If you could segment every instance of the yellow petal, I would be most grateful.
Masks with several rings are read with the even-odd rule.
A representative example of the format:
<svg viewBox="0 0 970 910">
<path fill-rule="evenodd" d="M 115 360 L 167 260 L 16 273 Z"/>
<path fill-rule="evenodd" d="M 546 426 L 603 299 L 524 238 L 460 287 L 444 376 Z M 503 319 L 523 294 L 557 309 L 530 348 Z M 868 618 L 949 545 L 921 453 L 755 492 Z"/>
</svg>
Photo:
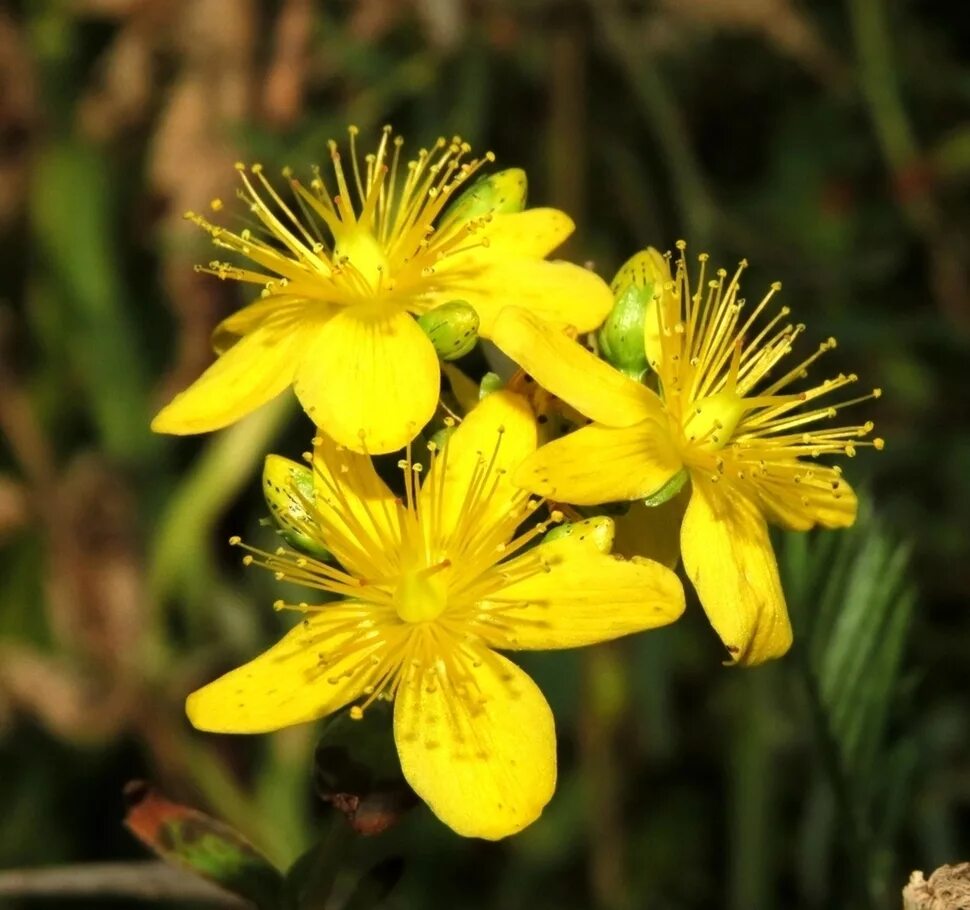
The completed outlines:
<svg viewBox="0 0 970 910">
<path fill-rule="evenodd" d="M 608 287 L 595 273 L 571 263 L 522 258 L 499 258 L 479 257 L 474 269 L 463 264 L 458 270 L 443 264 L 439 277 L 445 290 L 436 293 L 437 302 L 456 298 L 465 300 L 477 310 L 480 320 L 479 335 L 491 339 L 496 317 L 508 306 L 522 307 L 536 316 L 561 328 L 569 326 L 580 332 L 591 331 L 601 324 L 612 307 L 613 299 Z"/>
<path fill-rule="evenodd" d="M 266 299 L 258 301 L 239 310 L 220 322 L 213 331 L 212 340 L 213 348 L 219 353 L 223 353 L 238 342 L 240 338 L 256 330 L 271 317 L 278 317 L 298 318 L 306 312 L 307 300 L 285 296 L 273 295 Z M 316 304 L 318 315 L 322 304 Z"/>
<path fill-rule="evenodd" d="M 511 572 L 538 560 L 545 564 L 545 569 L 501 589 L 483 606 L 494 622 L 489 639 L 494 647 L 520 649 L 554 649 L 584 646 L 668 624 L 681 616 L 685 603 L 682 585 L 673 572 L 657 563 L 642 559 L 628 561 L 599 552 L 595 547 L 575 537 L 569 537 L 542 544 L 534 550 L 503 565 L 504 570 Z"/>
<path fill-rule="evenodd" d="M 670 568 L 675 568 L 680 558 L 680 531 L 682 519 L 691 495 L 691 490 L 689 482 L 671 499 L 659 506 L 649 507 L 640 502 L 633 502 L 627 514 L 615 517 L 615 536 L 613 552 L 626 557 L 641 556 L 655 561 Z"/>
<path fill-rule="evenodd" d="M 545 388 L 592 420 L 613 427 L 630 426 L 647 418 L 662 419 L 664 412 L 660 398 L 644 386 L 628 378 L 607 364 L 554 326 L 518 307 L 509 307 L 498 317 L 492 337 L 494 343 Z"/>
<path fill-rule="evenodd" d="M 644 498 L 659 489 L 681 469 L 682 462 L 670 438 L 666 423 L 647 420 L 630 427 L 616 428 L 593 424 L 543 446 L 520 466 L 513 477 L 516 484 L 539 495 L 561 502 L 588 505 Z"/>
<path fill-rule="evenodd" d="M 413 439 L 432 416 L 437 405 L 440 383 L 438 360 L 431 342 L 409 314 L 386 307 L 361 305 L 344 309 L 327 322 L 304 357 L 296 376 L 295 391 L 307 412 L 320 429 L 339 443 L 355 451 L 379 454 L 397 450 Z"/>
<path fill-rule="evenodd" d="M 487 396 L 461 422 L 446 444 L 421 487 L 420 505 L 423 516 L 435 516 L 432 533 L 439 545 L 444 546 L 451 537 L 465 539 L 468 535 L 456 532 L 463 527 L 472 534 L 479 531 L 485 533 L 508 516 L 515 501 L 522 499 L 522 492 L 511 482 L 512 473 L 527 456 L 535 452 L 537 435 L 535 418 L 528 403 L 523 397 L 508 391 L 499 391 Z M 474 485 L 479 494 L 469 499 L 469 488 Z"/>
<path fill-rule="evenodd" d="M 818 525 L 827 528 L 844 528 L 852 525 L 856 519 L 858 504 L 856 495 L 848 483 L 833 468 L 814 465 L 807 469 L 803 466 L 798 467 L 800 475 L 810 469 L 812 476 L 797 483 L 789 481 L 772 483 L 762 480 L 758 485 L 758 494 L 769 520 L 786 529 L 804 531 Z"/>
<path fill-rule="evenodd" d="M 556 747 L 553 716 L 541 692 L 522 670 L 495 652 L 468 653 L 455 651 L 430 667 L 412 668 L 395 696 L 394 731 L 403 773 L 409 784 L 443 822 L 461 835 L 496 840 L 518 832 L 538 817 L 554 792 L 556 779 Z"/>
<path fill-rule="evenodd" d="M 382 642 L 355 649 L 348 648 L 350 637 L 340 623 L 359 615 L 360 610 L 352 605 L 334 604 L 293 628 L 275 645 L 259 656 L 191 694 L 186 701 L 186 712 L 193 725 L 200 730 L 223 733 L 261 733 L 315 720 L 342 707 L 360 695 L 367 680 L 361 677 L 360 671 L 370 665 L 369 660 L 387 646 Z M 346 655 L 322 665 L 321 658 L 344 650 Z"/>
<path fill-rule="evenodd" d="M 715 482 L 701 472 L 692 472 L 692 495 L 682 524 L 681 548 L 685 569 L 714 628 L 736 663 L 754 665 L 782 655 L 791 646 L 792 632 L 766 523 L 756 504 L 731 485 L 722 480 Z"/>
<path fill-rule="evenodd" d="M 303 325 L 286 315 L 266 321 L 220 356 L 188 389 L 178 395 L 156 415 L 151 425 L 154 432 L 179 434 L 201 433 L 219 429 L 233 423 L 278 395 L 291 384 L 301 355 L 319 327 L 316 323 Z"/>
<path fill-rule="evenodd" d="M 563 212 L 552 208 L 536 208 L 517 213 L 496 213 L 485 227 L 475 235 L 475 239 L 487 239 L 489 256 L 496 255 L 543 259 L 559 246 L 573 233 L 575 226 L 571 218 Z"/>
<path fill-rule="evenodd" d="M 326 435 L 321 434 L 316 441 L 313 459 L 315 499 L 314 517 L 320 524 L 325 545 L 350 572 L 360 577 L 371 577 L 375 572 L 392 575 L 401 540 L 400 505 L 396 497 L 376 472 L 371 458 L 341 447 Z"/>
<path fill-rule="evenodd" d="M 447 362 L 442 362 L 441 366 L 453 393 L 462 411 L 466 414 L 472 410 L 479 403 L 479 384 L 474 381 L 455 365 Z"/>
</svg>

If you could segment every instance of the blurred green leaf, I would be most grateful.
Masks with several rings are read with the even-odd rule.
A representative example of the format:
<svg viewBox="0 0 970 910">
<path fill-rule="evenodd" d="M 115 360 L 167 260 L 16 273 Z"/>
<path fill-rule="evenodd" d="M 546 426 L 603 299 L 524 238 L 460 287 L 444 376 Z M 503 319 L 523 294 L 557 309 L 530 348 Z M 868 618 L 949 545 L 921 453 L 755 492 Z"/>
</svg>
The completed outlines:
<svg viewBox="0 0 970 910">
<path fill-rule="evenodd" d="M 343 905 L 342 910 L 371 910 L 380 906 L 398 883 L 404 871 L 404 861 L 401 857 L 393 856 L 380 861 L 362 876 L 354 890 Z"/>
<path fill-rule="evenodd" d="M 52 290 L 43 305 L 56 308 L 59 331 L 71 340 L 66 349 L 108 454 L 130 460 L 144 456 L 154 444 L 147 423 L 147 375 L 133 316 L 135 311 L 126 298 L 119 271 L 112 179 L 108 162 L 95 148 L 79 143 L 66 141 L 48 146 L 34 163 L 34 182 L 31 196 L 33 229 L 43 258 L 42 283 Z"/>
</svg>

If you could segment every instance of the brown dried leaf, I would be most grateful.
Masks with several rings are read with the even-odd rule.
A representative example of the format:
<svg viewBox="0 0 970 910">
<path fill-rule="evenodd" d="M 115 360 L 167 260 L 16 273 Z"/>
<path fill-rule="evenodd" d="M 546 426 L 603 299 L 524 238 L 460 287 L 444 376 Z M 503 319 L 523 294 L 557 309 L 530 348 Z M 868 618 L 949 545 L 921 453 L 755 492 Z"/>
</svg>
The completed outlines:
<svg viewBox="0 0 970 910">
<path fill-rule="evenodd" d="M 137 678 L 138 645 L 145 623 L 146 601 L 132 496 L 119 474 L 95 456 L 77 458 L 57 488 L 57 520 L 48 530 L 52 571 L 48 583 L 52 630 L 66 649 L 78 652 L 108 673 L 117 670 Z"/>
<path fill-rule="evenodd" d="M 178 72 L 152 142 L 149 165 L 150 187 L 165 202 L 163 282 L 180 324 L 175 366 L 167 379 L 161 397 L 166 399 L 192 381 L 211 360 L 209 335 L 225 309 L 230 289 L 193 272 L 195 262 L 210 258 L 208 239 L 182 217 L 184 211 L 203 208 L 210 200 L 233 194 L 236 180 L 233 164 L 242 156 L 233 139 L 233 131 L 250 116 L 253 102 L 255 73 L 256 14 L 252 0 L 200 0 L 182 7 L 183 14 L 176 27 L 176 41 L 180 58 Z"/>
<path fill-rule="evenodd" d="M 0 714 L 16 710 L 30 714 L 57 736 L 77 741 L 101 740 L 114 736 L 126 720 L 136 699 L 133 695 L 107 690 L 63 661 L 45 656 L 26 647 L 0 645 Z"/>
<path fill-rule="evenodd" d="M 133 16 L 130 22 L 121 30 L 99 64 L 98 78 L 94 87 L 81 98 L 78 105 L 78 118 L 81 132 L 96 141 L 103 142 L 112 139 L 141 122 L 147 115 L 152 93 L 154 72 L 153 59 L 153 39 L 157 39 L 157 31 L 147 28 L 143 18 Z"/>
<path fill-rule="evenodd" d="M 761 35 L 779 51 L 789 57 L 824 83 L 834 83 L 842 80 L 846 68 L 825 41 L 808 15 L 789 0 L 695 0 L 685 3 L 674 0 L 663 0 L 663 9 L 672 17 L 702 27 L 747 31 Z"/>
<path fill-rule="evenodd" d="M 0 476 L 0 543 L 27 524 L 30 514 L 27 490 L 23 485 L 8 477 Z"/>
<path fill-rule="evenodd" d="M 287 0 L 276 21 L 272 58 L 265 81 L 262 104 L 265 117 L 272 125 L 282 128 L 289 127 L 299 119 L 303 108 L 313 27 L 313 4 L 308 0 Z"/>
<path fill-rule="evenodd" d="M 0 94 L 0 228 L 10 223 L 22 207 L 28 185 L 27 174 L 29 141 L 40 119 L 35 69 L 25 35 L 10 16 L 0 10 L 0 85 L 4 86 Z"/>
</svg>

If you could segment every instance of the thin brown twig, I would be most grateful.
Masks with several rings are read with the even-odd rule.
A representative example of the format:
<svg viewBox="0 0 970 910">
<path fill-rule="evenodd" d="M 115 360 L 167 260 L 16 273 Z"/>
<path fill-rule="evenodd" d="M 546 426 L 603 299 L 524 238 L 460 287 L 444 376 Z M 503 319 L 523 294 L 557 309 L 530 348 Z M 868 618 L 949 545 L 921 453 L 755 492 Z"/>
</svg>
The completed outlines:
<svg viewBox="0 0 970 910">
<path fill-rule="evenodd" d="M 158 861 L 92 864 L 6 871 L 0 872 L 0 896 L 59 897 L 107 897 L 152 900 L 201 901 L 217 907 L 236 908 L 251 908 L 252 904 L 200 878 Z"/>
</svg>

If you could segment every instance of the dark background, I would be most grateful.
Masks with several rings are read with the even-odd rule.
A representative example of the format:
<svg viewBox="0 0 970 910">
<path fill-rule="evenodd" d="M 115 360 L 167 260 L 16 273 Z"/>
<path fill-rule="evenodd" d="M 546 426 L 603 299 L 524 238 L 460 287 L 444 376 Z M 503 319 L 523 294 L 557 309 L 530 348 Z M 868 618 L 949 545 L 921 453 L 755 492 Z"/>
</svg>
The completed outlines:
<svg viewBox="0 0 970 910">
<path fill-rule="evenodd" d="M 385 850 L 407 856 L 394 907 L 531 908 L 733 908 L 895 907 L 910 870 L 970 859 L 970 583 L 967 208 L 970 179 L 970 73 L 959 57 L 970 44 L 964 5 L 936 0 L 687 0 L 568 2 L 149 0 L 25 0 L 0 7 L 0 869 L 144 857 L 121 826 L 124 782 L 148 776 L 172 795 L 228 819 L 283 865 L 334 822 L 310 791 L 311 727 L 250 739 L 199 735 L 181 714 L 187 692 L 270 643 L 286 623 L 272 613 L 272 579 L 240 569 L 225 543 L 232 532 L 260 539 L 258 469 L 267 450 L 296 457 L 312 432 L 288 395 L 231 430 L 198 440 L 152 437 L 150 415 L 210 362 L 210 329 L 241 300 L 239 288 L 191 270 L 213 256 L 206 237 L 180 217 L 234 191 L 234 160 L 307 168 L 354 122 L 368 138 L 390 121 L 412 148 L 454 132 L 530 175 L 530 203 L 565 208 L 579 227 L 561 255 L 593 263 L 607 279 L 627 255 L 649 243 L 667 249 L 681 236 L 728 267 L 747 256 L 749 297 L 781 278 L 784 300 L 808 326 L 805 352 L 830 334 L 840 342 L 816 376 L 851 370 L 885 393 L 867 408 L 887 446 L 844 465 L 866 504 L 858 528 L 841 535 L 802 535 L 778 543 L 799 642 L 788 658 L 752 672 L 721 667 L 722 650 L 695 603 L 677 626 L 612 646 L 523 659 L 552 702 L 559 723 L 561 784 L 541 821 L 498 846 L 461 840 L 420 809 L 387 837 L 357 846 L 347 868 Z"/>
</svg>

